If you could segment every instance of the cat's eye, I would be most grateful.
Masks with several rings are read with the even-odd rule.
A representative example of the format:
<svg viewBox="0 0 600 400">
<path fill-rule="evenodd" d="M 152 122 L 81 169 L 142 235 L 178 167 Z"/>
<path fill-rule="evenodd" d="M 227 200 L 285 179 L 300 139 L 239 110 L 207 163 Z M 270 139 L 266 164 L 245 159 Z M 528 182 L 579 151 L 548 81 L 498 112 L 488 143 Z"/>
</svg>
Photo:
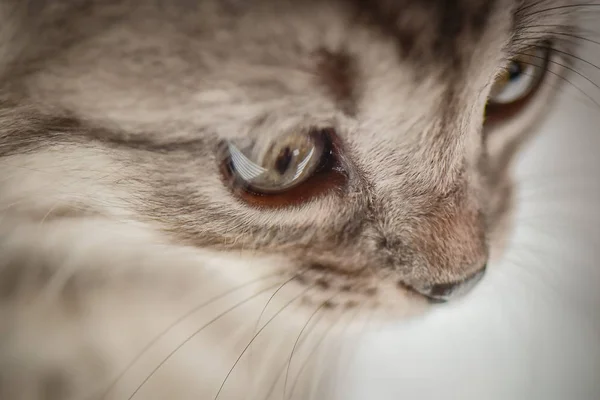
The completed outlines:
<svg viewBox="0 0 600 400">
<path fill-rule="evenodd" d="M 325 149 L 324 138 L 319 135 L 300 132 L 291 132 L 267 143 L 255 142 L 249 145 L 244 146 L 232 141 L 226 143 L 232 171 L 251 191 L 267 194 L 285 191 L 301 183 L 311 176 L 320 165 Z"/>
<path fill-rule="evenodd" d="M 305 131 L 294 131 L 273 137 L 266 135 L 255 140 L 232 140 L 222 143 L 222 153 L 225 177 L 229 184 L 237 194 L 255 196 L 252 201 L 256 202 L 256 196 L 262 197 L 261 205 L 277 205 L 283 201 L 287 203 L 305 200 L 317 191 L 327 189 L 328 185 L 327 179 L 314 179 L 319 175 L 332 171 L 331 162 L 333 158 L 331 131 L 326 129 L 322 130 L 312 129 Z M 269 200 L 274 204 L 266 204 Z"/>
<path fill-rule="evenodd" d="M 535 93 L 542 83 L 548 67 L 549 55 L 549 47 L 545 46 L 542 46 L 529 49 L 522 54 L 511 59 L 509 63 L 502 71 L 496 79 L 491 89 L 486 110 L 486 117 L 489 118 L 510 116 L 514 112 L 519 110 Z"/>
</svg>

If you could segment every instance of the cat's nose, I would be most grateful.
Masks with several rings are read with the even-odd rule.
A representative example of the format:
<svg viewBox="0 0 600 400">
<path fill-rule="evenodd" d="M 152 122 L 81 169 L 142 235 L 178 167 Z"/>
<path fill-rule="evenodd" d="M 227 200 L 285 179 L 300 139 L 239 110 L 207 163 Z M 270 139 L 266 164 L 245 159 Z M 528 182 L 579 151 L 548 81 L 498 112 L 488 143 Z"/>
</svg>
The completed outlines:
<svg viewBox="0 0 600 400">
<path fill-rule="evenodd" d="M 466 294 L 477 285 L 484 275 L 486 270 L 485 265 L 482 269 L 464 279 L 458 281 L 428 285 L 412 285 L 412 288 L 419 293 L 423 295 L 433 302 L 444 302 L 461 297 Z"/>
</svg>

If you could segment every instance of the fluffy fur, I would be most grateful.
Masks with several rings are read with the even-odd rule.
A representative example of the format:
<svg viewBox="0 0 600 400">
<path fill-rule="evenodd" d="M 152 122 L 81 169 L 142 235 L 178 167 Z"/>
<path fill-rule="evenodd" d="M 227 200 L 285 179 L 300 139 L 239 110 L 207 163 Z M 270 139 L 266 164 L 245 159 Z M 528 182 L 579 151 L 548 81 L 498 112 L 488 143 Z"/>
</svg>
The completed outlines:
<svg viewBox="0 0 600 400">
<path fill-rule="evenodd" d="M 510 178 L 511 159 L 549 103 L 565 70 L 564 63 L 552 63 L 544 85 L 520 113 L 501 124 L 484 125 L 484 111 L 491 84 L 513 55 L 549 40 L 558 51 L 571 51 L 574 43 L 563 36 L 577 29 L 577 8 L 562 8 L 567 1 L 462 0 L 458 1 L 188 1 L 1 1 L 0 6 L 0 314 L 0 392 L 5 399 L 166 399 L 258 399 L 285 396 L 322 398 L 313 386 L 328 370 L 311 353 L 325 335 L 345 337 L 373 323 L 420 313 L 429 305 L 420 293 L 435 285 L 460 281 L 482 270 L 490 255 L 497 255 L 509 230 L 512 186 Z M 339 139 L 344 181 L 339 187 L 289 207 L 256 207 L 243 201 L 223 182 L 217 148 L 222 141 L 272 133 L 293 126 L 333 129 Z M 302 368 L 302 354 L 320 368 Z"/>
</svg>

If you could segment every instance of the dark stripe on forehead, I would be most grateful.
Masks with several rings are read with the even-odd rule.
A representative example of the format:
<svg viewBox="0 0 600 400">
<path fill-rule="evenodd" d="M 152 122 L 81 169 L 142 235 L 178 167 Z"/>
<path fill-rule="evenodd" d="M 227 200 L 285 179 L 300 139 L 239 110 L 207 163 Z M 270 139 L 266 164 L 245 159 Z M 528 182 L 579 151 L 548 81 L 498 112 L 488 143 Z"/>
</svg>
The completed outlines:
<svg viewBox="0 0 600 400">
<path fill-rule="evenodd" d="M 17 105 L 14 111 L 9 111 L 2 108 L 6 104 L 0 104 L 0 158 L 20 154 L 34 153 L 59 145 L 98 146 L 106 150 L 120 148 L 161 154 L 175 152 L 192 153 L 203 155 L 208 151 L 205 138 L 199 137 L 166 141 L 156 139 L 162 135 L 153 135 L 148 132 L 137 134 L 106 128 L 65 113 L 54 115 L 40 113 L 36 110 L 27 108 L 19 110 Z"/>
<path fill-rule="evenodd" d="M 358 19 L 381 31 L 385 35 L 391 37 L 397 42 L 400 56 L 421 66 L 434 64 L 447 67 L 457 67 L 461 65 L 467 49 L 477 42 L 485 30 L 495 4 L 497 0 L 351 0 L 355 5 Z"/>
<path fill-rule="evenodd" d="M 320 81 L 341 110 L 347 115 L 354 116 L 357 110 L 359 84 L 358 73 L 354 58 L 349 54 L 342 51 L 332 52 L 321 48 L 316 54 L 317 60 L 317 75 Z"/>
<path fill-rule="evenodd" d="M 438 27 L 438 31 L 436 35 L 437 43 L 442 43 L 453 44 L 462 32 L 468 32 L 470 39 L 475 39 L 481 35 L 485 30 L 495 0 L 426 0 L 422 3 L 432 3 L 431 8 L 437 8 Z"/>
</svg>

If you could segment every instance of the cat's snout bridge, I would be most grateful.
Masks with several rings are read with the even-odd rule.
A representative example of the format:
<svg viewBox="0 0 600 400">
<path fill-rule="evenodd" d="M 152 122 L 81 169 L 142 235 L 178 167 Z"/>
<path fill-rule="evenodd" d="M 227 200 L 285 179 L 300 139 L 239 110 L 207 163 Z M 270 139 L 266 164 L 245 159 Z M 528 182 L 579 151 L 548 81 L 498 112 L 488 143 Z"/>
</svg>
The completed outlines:
<svg viewBox="0 0 600 400">
<path fill-rule="evenodd" d="M 487 267 L 485 266 L 473 274 L 465 278 L 458 281 L 425 285 L 414 284 L 410 286 L 411 289 L 426 297 L 433 302 L 444 302 L 461 297 L 469 292 L 480 282 L 484 275 Z"/>
</svg>

